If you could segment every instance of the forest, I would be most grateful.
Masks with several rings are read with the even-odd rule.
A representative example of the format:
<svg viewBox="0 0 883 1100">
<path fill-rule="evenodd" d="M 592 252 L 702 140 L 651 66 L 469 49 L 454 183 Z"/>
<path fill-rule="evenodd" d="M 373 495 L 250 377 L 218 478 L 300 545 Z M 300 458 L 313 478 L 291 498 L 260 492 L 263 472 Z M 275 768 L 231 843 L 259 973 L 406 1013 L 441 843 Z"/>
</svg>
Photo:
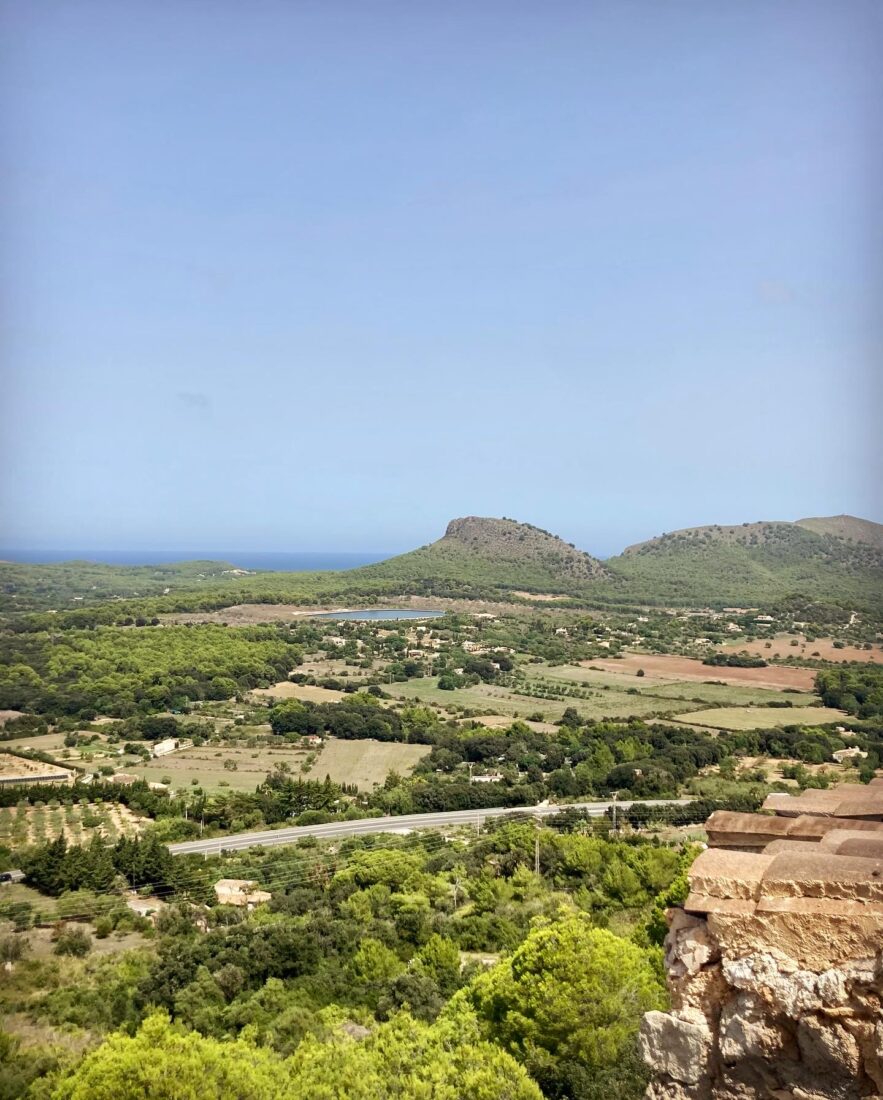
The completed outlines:
<svg viewBox="0 0 883 1100">
<path fill-rule="evenodd" d="M 152 1072 L 142 1055 L 152 1046 L 166 1053 L 185 1081 L 204 1078 L 201 1095 L 289 1096 L 496 1097 L 599 1099 L 615 1093 L 626 1100 L 639 1098 L 646 1078 L 634 1051 L 640 1013 L 665 1004 L 659 949 L 662 907 L 678 897 L 692 853 L 635 836 L 615 837 L 608 822 L 590 824 L 571 816 L 540 830 L 531 822 L 510 821 L 487 828 L 478 839 L 359 837 L 334 846 L 313 843 L 209 860 L 169 860 L 152 841 L 71 851 L 59 843 L 32 852 L 27 865 L 29 880 L 87 910 L 89 896 L 106 899 L 75 946 L 58 934 L 53 955 L 29 957 L 27 914 L 11 937 L 22 945 L 0 997 L 4 1011 L 21 1011 L 52 1028 L 75 1027 L 108 1039 L 84 1055 L 56 1047 L 22 1049 L 8 1035 L 0 1045 L 5 1097 L 36 1096 L 79 1097 L 143 1095 L 133 1086 Z M 116 955 L 96 955 L 93 936 L 111 938 L 134 926 L 113 885 L 149 877 L 168 900 L 154 928 L 138 917 L 142 945 Z M 251 913 L 215 903 L 210 884 L 218 877 L 247 877 L 272 893 L 272 902 Z"/>
</svg>

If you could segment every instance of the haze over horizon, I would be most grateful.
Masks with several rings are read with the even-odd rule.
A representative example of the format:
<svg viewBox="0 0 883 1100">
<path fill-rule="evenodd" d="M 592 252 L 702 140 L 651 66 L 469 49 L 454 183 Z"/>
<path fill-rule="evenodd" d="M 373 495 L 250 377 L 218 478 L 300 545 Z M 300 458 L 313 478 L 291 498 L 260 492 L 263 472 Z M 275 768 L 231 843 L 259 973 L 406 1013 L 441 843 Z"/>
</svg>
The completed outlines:
<svg viewBox="0 0 883 1100">
<path fill-rule="evenodd" d="M 842 514 L 883 521 L 879 432 L 880 276 L 874 147 L 883 97 L 873 49 L 883 15 L 874 2 L 720 6 L 447 4 L 442 11 L 391 3 L 151 5 L 48 1 L 26 6 L 3 2 L 6 175 L 2 276 L 5 320 L 0 544 L 19 549 L 400 552 L 437 539 L 455 515 L 509 516 L 547 529 L 601 558 L 665 531 L 694 526 Z"/>
</svg>

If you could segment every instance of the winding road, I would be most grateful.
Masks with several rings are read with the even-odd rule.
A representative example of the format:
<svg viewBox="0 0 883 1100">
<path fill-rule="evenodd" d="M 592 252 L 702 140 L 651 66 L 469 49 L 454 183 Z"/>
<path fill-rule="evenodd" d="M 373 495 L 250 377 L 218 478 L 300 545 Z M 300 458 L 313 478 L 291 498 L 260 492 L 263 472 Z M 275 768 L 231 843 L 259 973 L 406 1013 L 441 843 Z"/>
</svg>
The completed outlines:
<svg viewBox="0 0 883 1100">
<path fill-rule="evenodd" d="M 173 855 L 202 854 L 207 855 L 244 849 L 254 846 L 274 846 L 291 844 L 310 836 L 325 839 L 375 833 L 397 833 L 429 828 L 470 825 L 478 827 L 487 819 L 514 814 L 529 814 L 536 817 L 552 816 L 568 809 L 585 810 L 590 816 L 602 816 L 615 805 L 626 810 L 636 803 L 630 801 L 606 801 L 602 802 L 582 802 L 559 805 L 546 803 L 530 806 L 491 808 L 368 818 L 307 826 L 239 833 L 213 838 L 167 845 Z M 681 806 L 689 804 L 694 799 L 666 799 L 662 800 L 638 800 L 639 804 L 651 806 Z"/>
</svg>

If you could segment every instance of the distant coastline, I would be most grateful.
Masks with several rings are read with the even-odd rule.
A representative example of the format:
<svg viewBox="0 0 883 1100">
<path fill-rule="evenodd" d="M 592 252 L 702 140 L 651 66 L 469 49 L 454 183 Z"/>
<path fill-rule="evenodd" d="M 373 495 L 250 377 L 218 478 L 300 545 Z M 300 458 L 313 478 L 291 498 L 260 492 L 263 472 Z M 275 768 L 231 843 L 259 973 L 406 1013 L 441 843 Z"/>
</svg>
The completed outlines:
<svg viewBox="0 0 883 1100">
<path fill-rule="evenodd" d="M 392 555 L 388 553 L 354 552 L 280 552 L 201 550 L 197 551 L 129 550 L 10 550 L 0 549 L 0 562 L 49 564 L 77 560 L 124 566 L 163 565 L 183 561 L 225 561 L 244 569 L 287 572 L 346 570 L 384 560 Z"/>
</svg>

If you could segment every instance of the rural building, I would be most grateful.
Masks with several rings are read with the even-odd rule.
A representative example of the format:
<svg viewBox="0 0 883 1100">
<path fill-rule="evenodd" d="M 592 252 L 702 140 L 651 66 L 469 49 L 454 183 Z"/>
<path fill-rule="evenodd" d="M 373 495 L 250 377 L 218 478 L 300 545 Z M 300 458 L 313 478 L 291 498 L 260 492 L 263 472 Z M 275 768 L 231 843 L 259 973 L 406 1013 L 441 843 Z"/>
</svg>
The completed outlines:
<svg viewBox="0 0 883 1100">
<path fill-rule="evenodd" d="M 184 739 L 167 738 L 156 743 L 153 747 L 152 753 L 154 757 L 160 757 L 181 749 L 192 747 L 192 741 Z"/>
<path fill-rule="evenodd" d="M 832 753 L 833 758 L 839 763 L 843 763 L 848 760 L 855 758 L 862 759 L 866 758 L 868 754 L 856 747 L 851 747 L 838 750 Z"/>
<path fill-rule="evenodd" d="M 157 918 L 166 907 L 167 903 L 156 897 L 151 897 L 143 898 L 133 893 L 126 896 L 126 904 L 129 909 L 138 915 L 149 919 L 154 925 Z"/>
<path fill-rule="evenodd" d="M 470 777 L 470 782 L 475 783 L 495 783 L 502 782 L 504 778 L 502 774 L 497 772 L 481 775 L 474 775 Z"/>
<path fill-rule="evenodd" d="M 257 883 L 252 880 L 222 879 L 215 883 L 214 890 L 219 904 L 245 907 L 250 911 L 257 905 L 271 900 L 271 893 L 257 889 Z"/>
<path fill-rule="evenodd" d="M 324 741 L 323 737 L 319 735 L 306 735 L 303 739 L 306 744 L 315 747 L 319 747 L 323 745 Z"/>
</svg>

